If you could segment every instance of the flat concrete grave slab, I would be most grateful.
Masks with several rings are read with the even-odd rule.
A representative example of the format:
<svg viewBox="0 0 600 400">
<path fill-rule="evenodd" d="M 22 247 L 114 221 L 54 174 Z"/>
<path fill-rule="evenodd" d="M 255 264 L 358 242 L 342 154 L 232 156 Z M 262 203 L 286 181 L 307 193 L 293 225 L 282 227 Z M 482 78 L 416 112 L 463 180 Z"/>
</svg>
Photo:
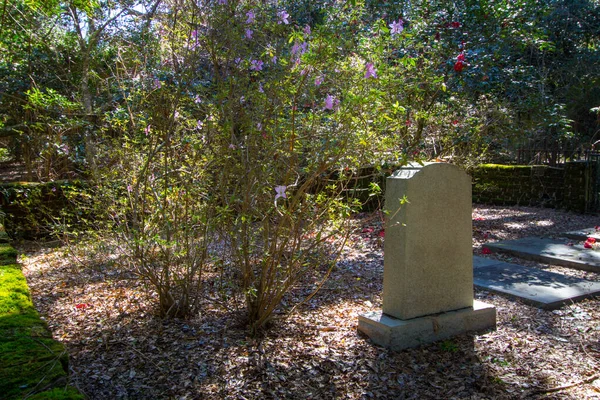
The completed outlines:
<svg viewBox="0 0 600 400">
<path fill-rule="evenodd" d="M 526 303 L 545 309 L 555 309 L 567 304 L 591 297 L 600 296 L 600 282 L 596 282 L 546 271 L 535 268 L 506 263 L 501 261 L 474 256 L 473 260 L 474 272 L 474 283 L 476 287 L 517 298 Z"/>
<path fill-rule="evenodd" d="M 588 271 L 596 272 L 600 272 L 600 251 L 596 251 L 592 249 L 586 249 L 580 244 L 570 246 L 565 244 L 565 240 L 556 239 L 534 238 L 533 237 L 514 240 L 489 243 L 483 246 L 491 250 L 513 255 L 521 258 Z"/>
<path fill-rule="evenodd" d="M 595 227 L 574 231 L 564 233 L 562 236 L 575 240 L 585 241 L 588 237 L 592 237 L 599 241 L 600 241 L 600 232 Z"/>
</svg>

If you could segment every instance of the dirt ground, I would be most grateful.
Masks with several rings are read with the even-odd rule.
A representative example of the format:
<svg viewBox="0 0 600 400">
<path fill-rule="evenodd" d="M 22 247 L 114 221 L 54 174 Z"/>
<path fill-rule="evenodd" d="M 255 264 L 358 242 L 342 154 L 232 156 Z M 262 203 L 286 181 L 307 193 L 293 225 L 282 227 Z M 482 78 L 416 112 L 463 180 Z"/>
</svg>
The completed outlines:
<svg viewBox="0 0 600 400">
<path fill-rule="evenodd" d="M 588 300 L 553 311 L 544 311 L 495 294 L 475 289 L 475 298 L 497 306 L 497 330 L 482 334 L 470 334 L 411 350 L 393 352 L 377 346 L 357 330 L 357 315 L 381 308 L 383 265 L 383 239 L 381 214 L 372 213 L 355 216 L 355 228 L 348 246 L 322 291 L 291 317 L 275 319 L 267 333 L 249 338 L 243 322 L 241 305 L 232 299 L 224 304 L 207 297 L 200 312 L 192 320 L 161 320 L 154 315 L 151 291 L 131 273 L 120 268 L 118 260 L 103 255 L 90 246 L 49 248 L 37 243 L 23 243 L 18 247 L 36 307 L 47 321 L 56 339 L 66 343 L 71 357 L 72 383 L 91 399 L 399 399 L 516 399 L 521 398 L 600 399 L 600 299 Z M 481 245 L 487 242 L 535 235 L 554 236 L 561 232 L 600 225 L 600 217 L 539 208 L 475 206 L 473 210 L 473 236 L 474 254 L 481 255 Z M 492 254 L 487 256 L 599 281 L 600 274 L 523 261 Z M 298 288 L 283 308 L 311 288 Z"/>
</svg>

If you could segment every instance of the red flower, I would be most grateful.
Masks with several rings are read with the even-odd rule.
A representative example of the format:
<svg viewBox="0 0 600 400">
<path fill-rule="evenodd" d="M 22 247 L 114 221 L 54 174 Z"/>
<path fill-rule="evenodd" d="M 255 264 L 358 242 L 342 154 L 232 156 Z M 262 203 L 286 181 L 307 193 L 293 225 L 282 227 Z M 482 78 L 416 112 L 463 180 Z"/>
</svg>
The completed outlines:
<svg viewBox="0 0 600 400">
<path fill-rule="evenodd" d="M 459 28 L 461 27 L 461 23 L 456 21 L 453 21 L 451 24 L 452 27 L 455 28 Z"/>
<path fill-rule="evenodd" d="M 465 63 L 461 61 L 457 61 L 454 65 L 454 70 L 457 72 L 461 72 L 464 68 Z"/>
<path fill-rule="evenodd" d="M 595 226 L 595 230 L 597 231 L 600 230 L 600 226 Z"/>
<path fill-rule="evenodd" d="M 385 238 L 385 230 L 383 229 L 379 232 L 378 236 L 383 238 L 384 236 Z"/>
<path fill-rule="evenodd" d="M 75 305 L 75 308 L 78 309 L 85 309 L 91 306 L 90 304 L 84 303 L 79 303 Z"/>
<path fill-rule="evenodd" d="M 460 53 L 457 57 L 457 61 L 462 61 L 462 62 L 466 61 L 466 58 L 464 53 Z"/>
<path fill-rule="evenodd" d="M 586 241 L 587 242 L 592 243 L 590 244 L 596 243 L 596 239 L 592 237 L 588 237 Z"/>
<path fill-rule="evenodd" d="M 594 246 L 591 245 L 593 244 L 587 241 L 584 244 L 584 248 L 589 249 L 590 249 Z"/>
<path fill-rule="evenodd" d="M 486 254 L 487 255 L 492 254 L 492 251 L 488 248 L 483 248 L 482 250 L 482 254 Z"/>
</svg>

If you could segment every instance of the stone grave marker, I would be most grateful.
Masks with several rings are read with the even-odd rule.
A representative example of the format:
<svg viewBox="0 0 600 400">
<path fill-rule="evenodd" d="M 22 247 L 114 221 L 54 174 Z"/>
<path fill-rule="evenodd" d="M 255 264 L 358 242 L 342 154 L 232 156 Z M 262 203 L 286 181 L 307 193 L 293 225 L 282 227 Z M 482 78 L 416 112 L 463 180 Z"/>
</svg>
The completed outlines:
<svg viewBox="0 0 600 400">
<path fill-rule="evenodd" d="M 471 181 L 469 176 L 458 167 L 445 163 L 429 163 L 424 165 L 412 164 L 397 171 L 387 179 L 385 199 L 386 221 L 386 232 L 384 246 L 383 310 L 359 316 L 359 329 L 368 335 L 377 344 L 397 350 L 441 340 L 470 331 L 478 331 L 494 328 L 496 323 L 495 307 L 473 300 L 472 215 Z"/>
</svg>

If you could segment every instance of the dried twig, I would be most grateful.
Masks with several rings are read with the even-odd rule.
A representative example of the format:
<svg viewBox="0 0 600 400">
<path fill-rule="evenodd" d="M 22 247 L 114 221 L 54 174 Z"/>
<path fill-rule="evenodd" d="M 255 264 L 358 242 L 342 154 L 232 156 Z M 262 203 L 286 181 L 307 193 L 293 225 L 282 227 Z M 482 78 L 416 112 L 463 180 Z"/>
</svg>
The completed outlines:
<svg viewBox="0 0 600 400">
<path fill-rule="evenodd" d="M 584 384 L 588 384 L 600 378 L 600 374 L 597 374 L 590 377 L 575 383 L 557 387 L 544 389 L 539 389 L 533 392 L 536 393 L 540 393 L 538 394 L 547 393 L 551 393 L 560 391 L 568 389 Z"/>
</svg>

